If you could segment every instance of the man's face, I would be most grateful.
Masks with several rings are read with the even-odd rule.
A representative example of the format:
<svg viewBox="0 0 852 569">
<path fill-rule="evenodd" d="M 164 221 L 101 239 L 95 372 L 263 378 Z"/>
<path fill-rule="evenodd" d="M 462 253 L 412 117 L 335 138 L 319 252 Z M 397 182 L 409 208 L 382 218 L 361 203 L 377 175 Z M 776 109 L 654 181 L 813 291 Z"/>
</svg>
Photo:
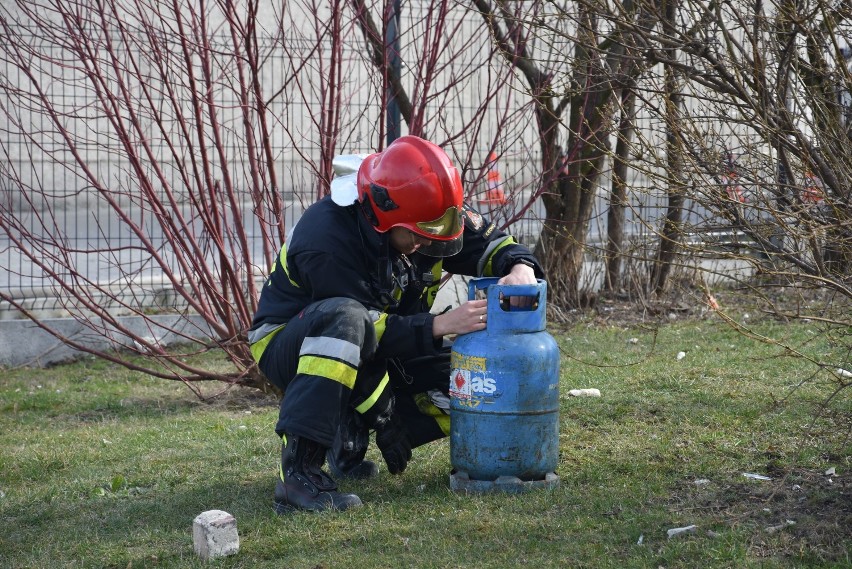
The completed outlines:
<svg viewBox="0 0 852 569">
<path fill-rule="evenodd" d="M 392 227 L 389 233 L 390 245 L 396 250 L 401 253 L 408 255 L 412 254 L 420 248 L 430 245 L 432 241 L 417 234 L 403 227 Z"/>
</svg>

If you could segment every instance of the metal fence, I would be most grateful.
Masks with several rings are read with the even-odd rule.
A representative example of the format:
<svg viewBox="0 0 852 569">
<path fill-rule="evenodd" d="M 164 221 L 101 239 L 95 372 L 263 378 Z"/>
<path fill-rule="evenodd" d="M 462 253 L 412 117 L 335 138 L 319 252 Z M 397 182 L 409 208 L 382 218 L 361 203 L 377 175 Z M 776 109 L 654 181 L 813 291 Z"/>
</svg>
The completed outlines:
<svg viewBox="0 0 852 569">
<path fill-rule="evenodd" d="M 63 294 L 49 274 L 68 275 L 130 297 L 137 306 L 163 306 L 173 292 L 162 279 L 157 264 L 151 260 L 150 249 L 138 247 L 138 238 L 92 188 L 52 118 L 36 106 L 31 77 L 6 57 L 1 61 L 0 124 L 6 161 L 0 169 L 0 194 L 5 231 L 0 233 L 0 293 L 22 301 L 26 309 L 62 316 Z M 136 182 L 129 172 L 125 146 L 112 136 L 109 122 L 95 110 L 98 102 L 82 76 L 62 67 L 66 56 L 57 45 L 39 45 L 40 39 L 30 35 L 25 40 L 46 56 L 35 69 L 45 77 L 58 76 L 49 84 L 51 101 L 68 116 L 68 127 L 77 153 L 95 177 L 111 188 L 133 222 L 147 228 L 147 238 L 166 261 L 176 255 L 148 207 L 138 199 Z M 266 55 L 262 81 L 275 118 L 272 152 L 285 205 L 282 214 L 288 227 L 292 227 L 307 205 L 316 199 L 316 178 L 309 163 L 318 160 L 318 135 L 314 119 L 318 116 L 319 102 L 280 88 L 293 78 L 292 55 L 270 44 L 264 47 Z M 529 114 L 509 135 L 524 148 L 522 152 L 506 152 L 498 165 L 509 202 L 503 207 L 484 205 L 485 212 L 501 225 L 524 202 L 539 172 L 535 122 Z M 351 60 L 349 81 L 354 87 L 347 100 L 346 134 L 341 145 L 346 152 L 368 152 L 376 147 L 377 93 L 360 55 Z M 653 183 L 634 172 L 630 184 L 633 189 L 627 223 L 628 233 L 643 235 L 662 213 L 661 195 L 649 187 Z M 224 85 L 218 98 L 227 156 L 244 176 L 244 141 L 237 135 L 240 103 Z M 532 247 L 541 231 L 544 209 L 538 201 L 507 229 Z M 181 171 L 169 159 L 169 141 L 154 135 L 149 155 L 165 158 L 142 167 L 165 169 L 175 188 L 190 191 L 180 180 Z M 459 109 L 443 109 L 437 102 L 430 116 L 470 113 L 480 96 L 475 76 L 461 87 L 471 90 L 459 98 Z M 607 200 L 600 194 L 589 229 L 592 244 L 604 241 Z M 480 155 L 483 168 L 490 138 L 499 125 L 483 124 L 483 149 L 453 148 L 461 156 Z M 480 170 L 468 170 L 468 192 L 475 205 L 487 187 Z M 260 259 L 259 233 L 249 228 L 250 246 Z M 34 257 L 22 254 L 22 246 L 37 242 L 41 255 Z M 18 317 L 7 302 L 0 302 L 0 318 Z M 242 201 L 251 220 L 248 179 Z M 116 268 L 133 279 L 119 278 Z M 605 174 L 599 183 L 606 187 L 609 178 Z M 702 211 L 687 213 L 699 220 Z M 524 113 L 521 102 L 516 112 Z"/>
<path fill-rule="evenodd" d="M 146 152 L 153 159 L 140 166 L 129 162 L 126 143 L 115 136 L 115 126 L 99 108 L 104 102 L 89 82 L 88 71 L 58 43 L 43 38 L 27 29 L 18 29 L 18 40 L 34 53 L 31 60 L 20 62 L 7 55 L 0 60 L 0 146 L 5 157 L 0 163 L 0 293 L 21 302 L 24 308 L 45 315 L 63 316 L 63 292 L 56 282 L 57 277 L 73 277 L 75 281 L 129 297 L 137 307 L 160 306 L 171 293 L 149 251 L 153 247 L 167 264 L 176 254 L 148 205 L 139 199 L 139 177 L 158 169 L 178 195 L 192 191 L 181 178 L 182 171 L 172 158 L 171 141 L 156 133 L 153 111 L 165 109 L 173 102 L 164 93 L 182 82 L 182 77 L 166 77 L 174 85 L 156 84 L 149 91 L 162 97 L 146 105 L 152 109 L 138 117 L 152 133 Z M 312 49 L 309 43 L 296 36 L 286 39 L 287 50 L 281 49 L 281 38 L 263 38 L 262 95 L 269 100 L 275 175 L 285 204 L 281 214 L 287 227 L 292 227 L 306 207 L 318 197 L 314 164 L 319 163 L 319 133 L 315 120 L 320 114 L 320 94 L 313 91 L 311 71 L 295 70 L 294 54 Z M 335 110 L 344 114 L 341 152 L 366 153 L 378 146 L 376 123 L 380 97 L 363 56 L 354 47 L 348 51 L 346 106 Z M 221 159 L 230 165 L 244 219 L 251 220 L 251 186 L 245 161 L 245 141 L 240 133 L 241 103 L 226 79 L 233 74 L 225 60 L 219 66 L 223 80 L 215 96 L 224 152 Z M 527 156 L 512 175 L 510 163 L 501 164 L 507 183 L 535 175 Z M 96 179 L 122 206 L 129 219 L 122 219 L 91 181 Z M 261 259 L 260 231 L 249 226 L 249 246 L 256 258 Z M 129 228 L 129 221 L 144 229 L 151 247 L 139 247 L 139 236 Z M 0 302 L 0 319 L 20 316 L 8 302 Z M 179 204 L 174 214 L 191 215 L 189 208 Z M 115 89 L 119 77 L 110 75 L 105 78 Z M 152 73 L 146 79 L 152 84 L 164 79 Z M 51 102 L 50 112 L 42 106 L 41 94 Z M 131 57 L 145 58 L 136 45 Z M 294 90 L 294 77 L 304 82 Z M 524 233 L 534 240 L 534 228 Z M 224 164 L 214 164 L 220 175 Z M 459 112 L 468 112 L 462 100 Z"/>
</svg>

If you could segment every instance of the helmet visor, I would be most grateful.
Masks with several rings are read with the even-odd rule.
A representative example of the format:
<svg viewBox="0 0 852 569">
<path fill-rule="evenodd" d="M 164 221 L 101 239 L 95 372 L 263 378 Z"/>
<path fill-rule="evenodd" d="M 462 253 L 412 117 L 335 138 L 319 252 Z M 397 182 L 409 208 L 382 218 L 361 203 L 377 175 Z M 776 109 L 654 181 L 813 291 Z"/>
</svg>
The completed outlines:
<svg viewBox="0 0 852 569">
<path fill-rule="evenodd" d="M 447 241 L 431 241 L 429 245 L 422 246 L 418 248 L 417 252 L 430 257 L 448 257 L 456 254 L 462 249 L 463 243 L 463 234 L 460 234 L 457 238 Z"/>
<path fill-rule="evenodd" d="M 443 240 L 452 239 L 460 235 L 463 229 L 462 214 L 456 206 L 450 206 L 442 216 L 434 220 L 425 222 L 418 222 L 415 224 L 417 228 L 416 232 L 425 237 L 431 239 Z"/>
<path fill-rule="evenodd" d="M 460 210 L 455 206 L 450 206 L 442 216 L 434 220 L 426 222 L 419 222 L 415 223 L 416 229 L 412 228 L 416 233 L 430 240 L 430 244 L 419 248 L 419 252 L 425 255 L 433 257 L 446 257 L 454 255 L 461 250 L 463 243 L 463 223 Z"/>
</svg>

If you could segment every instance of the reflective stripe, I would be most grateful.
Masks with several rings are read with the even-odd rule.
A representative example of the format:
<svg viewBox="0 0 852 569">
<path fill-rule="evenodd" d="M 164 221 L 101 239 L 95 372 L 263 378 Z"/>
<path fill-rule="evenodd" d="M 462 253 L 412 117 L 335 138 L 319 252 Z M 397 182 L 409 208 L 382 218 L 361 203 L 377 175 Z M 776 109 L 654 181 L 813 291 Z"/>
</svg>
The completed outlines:
<svg viewBox="0 0 852 569">
<path fill-rule="evenodd" d="M 281 266 L 285 268 L 285 272 L 286 270 L 286 243 L 284 243 L 281 248 L 279 252 L 279 262 Z"/>
<path fill-rule="evenodd" d="M 311 355 L 337 359 L 345 362 L 356 368 L 360 365 L 360 348 L 356 345 L 352 343 L 341 339 L 325 336 L 318 337 L 304 337 L 300 351 L 300 356 Z"/>
<path fill-rule="evenodd" d="M 450 436 L 450 416 L 434 404 L 427 393 L 419 393 L 414 396 L 416 405 L 421 413 L 433 418 L 445 436 Z"/>
<path fill-rule="evenodd" d="M 441 415 L 439 416 L 435 416 L 434 419 L 445 436 L 449 436 L 450 434 L 451 425 L 450 416 L 446 415 Z"/>
<path fill-rule="evenodd" d="M 264 336 L 259 340 L 250 345 L 250 351 L 256 363 L 259 363 L 263 353 L 276 334 L 286 326 L 282 324 Z"/>
<path fill-rule="evenodd" d="M 291 278 L 289 272 L 287 265 L 286 256 L 286 244 L 282 246 L 281 252 L 279 256 L 279 261 L 284 270 L 289 282 L 296 288 L 301 288 L 300 285 Z"/>
<path fill-rule="evenodd" d="M 277 263 L 274 263 L 270 271 L 270 275 L 266 283 L 267 286 L 271 285 L 271 278 L 277 266 L 280 266 L 283 270 L 289 281 L 295 288 L 302 288 L 290 277 L 286 259 L 286 242 L 282 246 L 279 252 Z"/>
<path fill-rule="evenodd" d="M 247 338 L 250 344 L 253 344 L 262 340 L 268 335 L 276 331 L 287 324 L 285 323 L 265 323 L 254 329 L 247 331 Z"/>
<path fill-rule="evenodd" d="M 432 267 L 433 282 L 434 284 L 424 289 L 424 295 L 427 306 L 431 309 L 441 285 L 441 278 L 443 270 L 442 265 L 442 259 L 439 259 Z"/>
<path fill-rule="evenodd" d="M 354 386 L 357 373 L 357 369 L 350 366 L 345 363 L 327 358 L 309 355 L 304 355 L 299 358 L 297 373 L 325 378 L 342 384 L 351 390 Z"/>
<path fill-rule="evenodd" d="M 375 390 L 366 400 L 356 407 L 356 411 L 361 414 L 366 413 L 376 402 L 382 394 L 386 387 L 389 381 L 389 376 L 386 372 L 384 376 Z"/>
<path fill-rule="evenodd" d="M 285 480 L 285 476 L 283 470 L 283 461 L 279 461 L 279 476 L 282 481 L 284 481 Z M 288 441 L 287 440 L 286 434 L 282 434 L 281 439 L 282 437 L 282 445 L 286 447 Z"/>
<path fill-rule="evenodd" d="M 376 311 L 370 311 L 370 315 L 373 320 L 374 327 L 376 332 L 377 341 L 380 341 L 386 329 L 388 313 L 380 313 Z"/>
<path fill-rule="evenodd" d="M 508 236 L 499 242 L 492 242 L 478 262 L 477 267 L 478 275 L 487 277 L 492 276 L 503 276 L 493 274 L 492 260 L 495 254 L 501 249 L 509 245 L 517 244 L 513 236 Z"/>
</svg>

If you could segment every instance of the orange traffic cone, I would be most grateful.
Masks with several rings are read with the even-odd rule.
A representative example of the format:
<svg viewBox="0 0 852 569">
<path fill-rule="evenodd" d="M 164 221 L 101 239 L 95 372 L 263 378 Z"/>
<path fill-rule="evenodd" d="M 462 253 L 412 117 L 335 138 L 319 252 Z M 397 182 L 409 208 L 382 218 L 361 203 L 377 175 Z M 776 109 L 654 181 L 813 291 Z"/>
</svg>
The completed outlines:
<svg viewBox="0 0 852 569">
<path fill-rule="evenodd" d="M 731 171 L 726 175 L 721 176 L 721 180 L 725 187 L 725 191 L 729 200 L 741 203 L 745 203 L 747 201 L 742 187 L 737 181 L 738 174 L 734 171 Z"/>
<path fill-rule="evenodd" d="M 804 179 L 804 186 L 802 190 L 801 197 L 802 202 L 808 204 L 818 204 L 824 200 L 824 186 L 820 178 L 817 177 L 812 171 L 808 170 L 805 174 Z"/>
<path fill-rule="evenodd" d="M 496 153 L 492 152 L 488 155 L 487 166 L 487 173 L 486 175 L 487 187 L 485 199 L 478 200 L 483 204 L 490 205 L 502 205 L 506 203 L 506 200 L 502 186 L 503 182 L 498 167 Z"/>
</svg>

